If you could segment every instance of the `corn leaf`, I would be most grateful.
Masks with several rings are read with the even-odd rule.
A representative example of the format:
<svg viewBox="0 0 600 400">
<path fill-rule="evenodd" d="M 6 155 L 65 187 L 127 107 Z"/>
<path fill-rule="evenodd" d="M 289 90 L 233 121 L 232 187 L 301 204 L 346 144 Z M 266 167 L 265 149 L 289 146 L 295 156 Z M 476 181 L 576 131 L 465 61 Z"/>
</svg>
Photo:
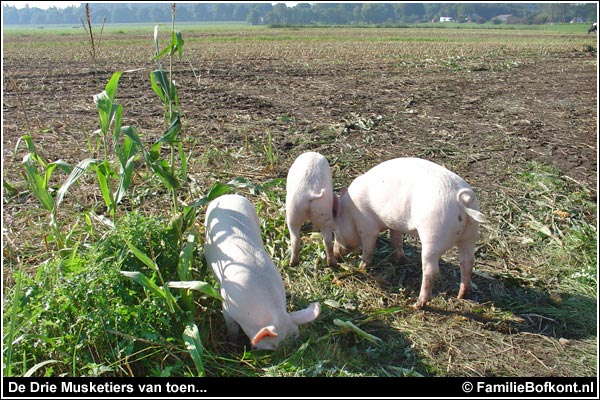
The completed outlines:
<svg viewBox="0 0 600 400">
<path fill-rule="evenodd" d="M 47 164 L 38 154 L 35 147 L 32 137 L 29 135 L 22 135 L 18 140 L 15 146 L 14 154 L 16 155 L 21 139 L 25 142 L 29 152 L 31 154 L 31 158 L 44 168 L 46 168 Z"/>
<path fill-rule="evenodd" d="M 114 200 L 115 204 L 119 204 L 126 192 L 130 184 L 134 168 L 135 155 L 129 158 L 126 163 L 125 166 L 120 173 L 120 177 L 119 184 L 115 193 L 114 194 Z"/>
<path fill-rule="evenodd" d="M 176 142 L 177 136 L 181 130 L 181 124 L 180 119 L 178 113 L 174 113 L 174 117 L 166 131 L 163 136 L 157 141 L 163 143 L 167 143 L 171 145 Z"/>
<path fill-rule="evenodd" d="M 121 132 L 131 139 L 140 149 L 148 167 L 152 169 L 161 179 L 169 189 L 173 190 L 179 188 L 180 184 L 176 177 L 169 172 L 169 166 L 167 162 L 163 160 L 157 160 L 154 156 L 159 157 L 159 143 L 154 144 L 150 152 L 144 148 L 140 138 L 134 127 L 128 127 L 128 129 L 121 130 Z"/>
<path fill-rule="evenodd" d="M 155 70 L 150 73 L 151 86 L 154 91 L 159 97 L 164 104 L 168 104 L 171 99 L 170 94 L 170 86 L 167 74 L 164 70 Z"/>
<path fill-rule="evenodd" d="M 209 296 L 217 299 L 223 301 L 223 299 L 217 289 L 208 283 L 203 281 L 172 281 L 167 284 L 171 288 L 181 289 L 194 290 Z"/>
<path fill-rule="evenodd" d="M 158 60 L 168 53 L 172 52 L 172 46 L 168 46 L 159 53 L 157 48 L 157 53 L 153 58 L 152 60 Z"/>
<path fill-rule="evenodd" d="M 54 199 L 48 191 L 45 183 L 45 179 L 39 172 L 32 158 L 32 153 L 27 153 L 23 159 L 23 163 L 26 173 L 26 178 L 30 187 L 42 205 L 47 211 L 51 211 L 54 209 L 55 203 Z"/>
<path fill-rule="evenodd" d="M 61 203 L 65 195 L 68 190 L 86 171 L 90 166 L 95 164 L 99 161 L 90 157 L 79 162 L 72 170 L 70 174 L 67 178 L 63 183 L 57 193 L 56 200 L 56 206 L 58 207 Z"/>
<path fill-rule="evenodd" d="M 56 363 L 60 361 L 56 360 L 47 360 L 38 363 L 32 367 L 27 371 L 25 373 L 22 377 L 31 377 L 37 370 L 46 365 Z"/>
<path fill-rule="evenodd" d="M 166 300 L 165 294 L 164 290 L 157 285 L 145 276 L 145 275 L 138 271 L 120 271 L 121 274 L 133 280 L 144 287 L 144 288 L 158 296 Z"/>
<path fill-rule="evenodd" d="M 153 260 L 136 247 L 127 240 L 125 240 L 125 241 L 127 245 L 134 255 L 137 258 L 145 265 L 151 269 L 158 273 L 160 273 L 159 269 L 157 265 Z"/>
<path fill-rule="evenodd" d="M 111 101 L 114 101 L 118 84 L 120 78 L 123 73 L 122 71 L 118 71 L 113 74 L 111 78 L 107 84 L 105 88 L 105 91 Z"/>
<path fill-rule="evenodd" d="M 159 51 L 158 36 L 158 26 L 160 25 L 155 25 L 154 30 L 154 40 L 155 52 L 155 56 L 154 60 L 156 60 L 158 64 L 158 65 L 160 69 L 160 61 L 158 58 Z"/>
<path fill-rule="evenodd" d="M 181 251 L 179 256 L 178 271 L 178 277 L 183 281 L 187 281 L 191 279 L 191 265 L 193 260 L 193 256 L 194 246 L 197 236 L 197 232 L 193 229 L 188 233 L 186 242 L 183 247 Z M 183 220 L 183 215 L 181 215 L 181 219 Z"/>
<path fill-rule="evenodd" d="M 204 376 L 205 374 L 203 363 L 203 348 L 202 343 L 197 325 L 192 321 L 187 321 L 183 334 L 183 338 L 187 349 L 195 365 L 198 372 L 198 376 Z"/>
<path fill-rule="evenodd" d="M 171 56 L 176 51 L 177 51 L 179 60 L 181 61 L 182 57 L 183 40 L 181 31 L 172 31 L 172 33 Z"/>
<path fill-rule="evenodd" d="M 115 123 L 113 131 L 113 150 L 119 157 L 119 147 L 118 143 L 119 135 L 121 132 L 121 127 L 123 110 L 123 106 L 119 104 L 113 104 L 114 121 Z"/>
<path fill-rule="evenodd" d="M 111 191 L 108 178 L 110 177 L 111 173 L 111 169 L 107 161 L 102 162 L 91 167 L 96 171 L 99 184 L 103 198 L 108 209 L 111 214 L 115 212 L 115 203 L 112 191 Z"/>
<path fill-rule="evenodd" d="M 361 337 L 373 343 L 380 344 L 384 342 L 379 338 L 366 332 L 359 328 L 350 321 L 343 321 L 338 319 L 334 319 L 333 322 L 336 325 L 354 332 Z"/>
<path fill-rule="evenodd" d="M 183 182 L 187 182 L 188 178 L 188 173 L 187 175 L 188 167 L 188 159 L 184 151 L 181 141 L 178 141 L 178 151 L 180 158 L 181 166 L 180 164 L 180 168 L 181 176 L 180 177 Z M 191 157 L 191 153 L 190 151 L 190 155 Z"/>
<path fill-rule="evenodd" d="M 220 196 L 229 192 L 230 190 L 230 186 L 218 182 L 213 185 L 214 186 L 210 189 L 209 193 L 193 203 L 193 206 L 201 206 L 206 204 Z"/>
</svg>

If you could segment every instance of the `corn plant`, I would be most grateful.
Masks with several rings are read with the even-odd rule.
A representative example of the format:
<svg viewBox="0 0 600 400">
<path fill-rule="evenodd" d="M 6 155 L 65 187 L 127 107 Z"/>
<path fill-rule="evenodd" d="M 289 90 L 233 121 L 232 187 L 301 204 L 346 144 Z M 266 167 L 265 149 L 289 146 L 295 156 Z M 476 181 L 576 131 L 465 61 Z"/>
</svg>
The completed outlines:
<svg viewBox="0 0 600 400">
<path fill-rule="evenodd" d="M 48 163 L 40 156 L 36 150 L 32 137 L 29 135 L 23 135 L 16 144 L 17 148 L 22 141 L 25 142 L 29 151 L 23 158 L 22 164 L 25 170 L 25 175 L 28 185 L 44 209 L 50 213 L 50 221 L 49 225 L 52 231 L 50 239 L 56 243 L 60 251 L 66 247 L 65 236 L 59 225 L 56 217 L 57 207 L 60 202 L 56 201 L 52 194 L 53 190 L 49 185 L 50 179 L 57 166 L 66 173 L 71 173 L 72 167 L 67 163 L 62 160 Z M 38 171 L 39 166 L 43 172 Z"/>
<path fill-rule="evenodd" d="M 134 167 L 134 162 L 137 155 L 140 142 L 131 139 L 128 133 L 135 130 L 130 126 L 121 126 L 123 108 L 121 104 L 116 103 L 115 98 L 119 79 L 123 72 L 115 72 L 103 91 L 93 97 L 99 113 L 100 127 L 95 133 L 97 139 L 94 153 L 98 155 L 102 143 L 104 159 L 88 158 L 80 161 L 71 173 L 59 191 L 57 199 L 60 202 L 69 187 L 79 179 L 88 169 L 92 169 L 96 174 L 100 189 L 109 214 L 114 218 L 117 206 L 121 201 L 130 185 Z M 109 146 L 116 155 L 119 163 L 119 170 L 115 171 L 110 163 Z M 109 134 L 112 139 L 112 147 L 107 143 L 107 138 Z M 117 181 L 115 189 L 111 183 L 113 180 Z M 124 136 L 123 144 L 120 144 L 120 136 Z"/>
<path fill-rule="evenodd" d="M 165 132 L 156 144 L 159 151 L 162 143 L 166 143 L 170 148 L 170 164 L 164 163 L 166 168 L 170 169 L 170 174 L 175 177 L 175 151 L 176 147 L 179 155 L 181 167 L 180 172 L 180 177 L 184 182 L 187 178 L 187 159 L 179 137 L 182 127 L 179 109 L 179 100 L 177 87 L 172 77 L 173 58 L 176 53 L 181 62 L 183 41 L 181 32 L 175 30 L 175 2 L 171 7 L 172 24 L 171 28 L 171 43 L 163 50 L 159 52 L 158 35 L 158 24 L 154 29 L 154 39 L 155 55 L 153 60 L 157 62 L 157 69 L 150 73 L 150 79 L 152 88 L 163 104 L 164 110 Z M 176 194 L 176 190 L 179 186 L 167 185 L 173 197 L 173 207 L 174 211 L 178 211 L 178 206 Z M 168 54 L 169 65 L 169 69 L 168 73 L 162 68 L 161 59 Z"/>
</svg>

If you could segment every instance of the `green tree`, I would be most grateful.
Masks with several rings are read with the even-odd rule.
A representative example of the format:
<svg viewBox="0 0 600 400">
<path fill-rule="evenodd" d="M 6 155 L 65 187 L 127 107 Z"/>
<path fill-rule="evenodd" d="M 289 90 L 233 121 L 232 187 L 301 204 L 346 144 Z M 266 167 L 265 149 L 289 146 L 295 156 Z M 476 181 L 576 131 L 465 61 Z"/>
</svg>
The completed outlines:
<svg viewBox="0 0 600 400">
<path fill-rule="evenodd" d="M 248 14 L 246 18 L 246 22 L 250 23 L 252 25 L 258 25 L 260 22 L 260 18 L 261 18 L 260 14 L 257 10 L 253 9 L 251 9 Z"/>
<path fill-rule="evenodd" d="M 6 24 L 18 24 L 19 22 L 19 13 L 16 8 L 17 7 L 7 6 L 3 6 L 2 13 L 3 11 L 3 22 Z"/>
<path fill-rule="evenodd" d="M 277 3 L 273 8 L 272 12 L 274 16 L 275 23 L 284 24 L 285 24 L 289 23 L 288 12 L 288 7 L 283 3 Z"/>
<path fill-rule="evenodd" d="M 306 3 L 299 3 L 294 7 L 290 8 L 291 18 L 292 22 L 296 24 L 310 24 L 315 22 L 315 17 L 310 4 Z"/>
<path fill-rule="evenodd" d="M 164 10 L 163 8 L 156 7 L 152 7 L 149 12 L 149 16 L 151 20 L 148 22 L 165 22 L 169 20 L 170 18 L 170 14 L 168 14 L 168 10 Z"/>
<path fill-rule="evenodd" d="M 362 15 L 363 21 L 369 24 L 374 24 L 383 23 L 389 20 L 393 20 L 394 16 L 394 11 L 392 5 L 388 3 L 363 3 L 362 8 Z"/>
<path fill-rule="evenodd" d="M 408 23 L 417 22 L 424 20 L 426 12 L 424 7 L 422 3 L 401 3 L 394 5 L 394 13 L 397 20 Z"/>
<path fill-rule="evenodd" d="M 192 20 L 197 21 L 206 21 L 208 18 L 208 5 L 203 3 L 194 3 L 191 7 Z"/>
<path fill-rule="evenodd" d="M 215 4 L 210 4 L 209 9 L 210 15 L 211 13 L 210 20 L 213 21 L 231 21 L 233 17 L 233 13 L 234 5 L 227 3 L 213 3 Z"/>
<path fill-rule="evenodd" d="M 232 13 L 232 20 L 235 21 L 242 21 L 246 20 L 249 10 L 248 5 L 244 4 L 235 4 Z"/>
</svg>

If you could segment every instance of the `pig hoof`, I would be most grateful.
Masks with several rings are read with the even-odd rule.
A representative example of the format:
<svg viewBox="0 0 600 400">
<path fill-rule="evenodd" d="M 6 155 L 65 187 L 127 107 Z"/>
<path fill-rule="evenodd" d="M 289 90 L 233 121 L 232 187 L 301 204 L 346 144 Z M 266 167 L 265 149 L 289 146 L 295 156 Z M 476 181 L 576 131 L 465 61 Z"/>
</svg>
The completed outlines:
<svg viewBox="0 0 600 400">
<path fill-rule="evenodd" d="M 419 309 L 423 308 L 427 303 L 427 300 L 424 301 L 420 299 L 413 305 L 413 308 L 418 310 Z"/>
<path fill-rule="evenodd" d="M 400 264 L 406 264 L 408 262 L 408 258 L 403 254 L 397 256 L 397 262 Z"/>
<path fill-rule="evenodd" d="M 337 266 L 337 262 L 334 258 L 333 260 L 328 260 L 328 267 L 332 268 L 336 268 Z"/>
</svg>

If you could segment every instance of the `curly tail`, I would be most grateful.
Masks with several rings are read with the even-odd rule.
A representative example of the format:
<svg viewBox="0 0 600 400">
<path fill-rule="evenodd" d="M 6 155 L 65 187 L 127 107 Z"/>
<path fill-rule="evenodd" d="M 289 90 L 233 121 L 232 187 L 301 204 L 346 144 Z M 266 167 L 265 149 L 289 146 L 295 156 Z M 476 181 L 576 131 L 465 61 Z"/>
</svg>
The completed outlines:
<svg viewBox="0 0 600 400">
<path fill-rule="evenodd" d="M 474 209 L 469 207 L 475 199 L 475 194 L 472 189 L 468 188 L 464 188 L 459 190 L 457 194 L 457 200 L 463 207 L 463 208 L 469 217 L 478 222 L 483 223 L 487 221 L 486 217 L 480 212 Z"/>
<path fill-rule="evenodd" d="M 322 188 L 319 193 L 313 192 L 310 193 L 310 197 L 311 201 L 316 199 L 320 199 L 325 193 L 325 188 Z"/>
</svg>

